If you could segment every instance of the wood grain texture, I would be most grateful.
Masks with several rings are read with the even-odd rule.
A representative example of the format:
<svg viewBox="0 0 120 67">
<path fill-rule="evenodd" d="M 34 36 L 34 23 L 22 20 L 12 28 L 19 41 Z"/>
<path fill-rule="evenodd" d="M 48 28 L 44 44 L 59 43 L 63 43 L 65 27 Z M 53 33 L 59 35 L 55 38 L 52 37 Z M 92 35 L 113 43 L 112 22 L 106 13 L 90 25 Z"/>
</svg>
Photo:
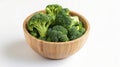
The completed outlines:
<svg viewBox="0 0 120 67">
<path fill-rule="evenodd" d="M 30 35 L 26 28 L 27 23 L 31 17 L 32 16 L 36 13 L 36 12 L 32 14 L 26 18 L 23 24 L 23 27 L 25 38 L 27 42 L 34 51 L 36 51 L 36 52 L 44 57 L 52 59 L 60 59 L 65 58 L 69 56 L 70 56 L 75 53 L 83 47 L 84 43 L 85 43 L 89 33 L 90 27 L 88 21 L 81 15 L 72 11 L 70 11 L 71 16 L 72 15 L 76 15 L 80 17 L 79 18 L 83 23 L 85 27 L 86 31 L 81 37 L 71 41 L 65 42 L 49 42 L 41 40 L 38 39 Z M 36 11 L 39 12 L 44 12 L 45 14 L 45 11 L 41 10 L 43 11 Z"/>
</svg>

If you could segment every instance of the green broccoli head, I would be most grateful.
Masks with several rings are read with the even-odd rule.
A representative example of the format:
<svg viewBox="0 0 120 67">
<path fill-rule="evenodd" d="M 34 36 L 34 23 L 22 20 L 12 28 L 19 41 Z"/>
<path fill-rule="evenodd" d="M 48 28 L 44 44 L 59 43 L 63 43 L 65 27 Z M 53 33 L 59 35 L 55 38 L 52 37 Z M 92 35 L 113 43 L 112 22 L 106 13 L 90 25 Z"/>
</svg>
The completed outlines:
<svg viewBox="0 0 120 67">
<path fill-rule="evenodd" d="M 48 31 L 47 35 L 48 33 L 47 38 L 48 36 L 47 40 L 53 42 L 58 42 L 59 40 L 58 36 L 59 38 L 58 34 L 61 34 L 59 33 L 58 32 L 58 31 L 50 29 L 48 29 Z"/>
<path fill-rule="evenodd" d="M 85 33 L 85 29 L 82 22 L 81 21 L 76 25 L 76 29 L 80 32 L 84 34 Z"/>
<path fill-rule="evenodd" d="M 60 25 L 57 25 L 52 28 L 54 30 L 60 31 L 64 34 L 68 34 L 68 33 L 67 29 Z"/>
<path fill-rule="evenodd" d="M 78 20 L 80 19 L 76 16 L 72 17 L 70 18 L 72 18 L 71 21 L 72 21 L 70 26 L 69 27 L 68 32 L 69 30 L 69 35 L 68 35 L 70 39 L 70 40 L 74 40 L 74 39 L 78 38 L 84 34 L 85 30 L 85 29 L 81 21 Z"/>
<path fill-rule="evenodd" d="M 50 16 L 42 13 L 36 13 L 35 15 L 32 16 L 27 25 L 28 31 L 32 32 L 31 34 L 34 36 L 38 36 L 35 34 L 36 32 L 34 32 L 34 29 L 36 29 L 37 32 L 38 32 L 39 35 L 42 38 L 46 36 L 46 33 L 47 33 L 48 28 L 52 22 L 51 21 L 52 18 Z M 34 32 L 34 33 L 33 32 Z"/>
<path fill-rule="evenodd" d="M 61 12 L 62 13 L 66 13 L 64 14 L 69 15 L 70 12 L 68 8 L 65 8 L 61 9 L 60 13 Z"/>
<path fill-rule="evenodd" d="M 78 16 L 71 16 L 71 23 L 69 27 L 69 28 L 76 27 L 77 30 L 83 34 L 85 31 L 85 29 L 82 22 L 80 21 Z"/>
<path fill-rule="evenodd" d="M 60 11 L 62 10 L 62 6 L 56 4 L 53 4 L 46 6 L 46 14 L 52 15 L 51 16 L 53 19 L 53 23 L 55 20 L 56 16 L 59 12 Z"/>
<path fill-rule="evenodd" d="M 51 15 L 56 16 L 56 15 L 60 10 L 61 12 L 62 6 L 55 4 L 50 4 L 52 5 L 47 5 L 46 8 L 46 13 Z"/>
<path fill-rule="evenodd" d="M 33 31 L 30 31 L 30 34 L 35 37 L 38 37 L 39 36 L 37 31 L 34 27 Z"/>
<path fill-rule="evenodd" d="M 52 20 L 52 22 L 51 26 L 53 26 L 55 24 L 55 20 L 56 16 L 59 12 L 60 11 L 62 10 L 62 6 L 56 4 L 52 4 L 47 6 L 46 7 L 46 14 L 49 14 L 51 16 Z"/>
<path fill-rule="evenodd" d="M 85 28 L 83 23 L 81 22 L 79 22 L 79 31 L 84 34 L 85 32 Z"/>
<path fill-rule="evenodd" d="M 77 16 L 71 16 L 70 19 L 71 17 L 71 22 L 70 27 L 74 26 L 79 24 L 80 20 L 79 22 L 79 17 Z"/>
<path fill-rule="evenodd" d="M 69 28 L 68 32 L 69 31 L 68 37 L 71 39 L 69 40 L 73 40 L 80 37 L 81 35 L 82 37 L 82 33 L 78 31 L 76 27 L 74 26 L 70 28 Z"/>
<path fill-rule="evenodd" d="M 61 25 L 66 28 L 68 28 L 70 26 L 71 22 L 71 19 L 69 14 L 68 16 L 68 11 L 67 11 L 63 9 L 56 15 L 55 23 L 56 21 L 56 25 Z"/>
<path fill-rule="evenodd" d="M 49 38 L 46 40 L 53 42 L 64 42 L 69 40 L 69 38 L 67 36 L 67 29 L 63 28 L 65 27 L 59 26 L 54 26 L 54 27 L 49 29 L 47 33 L 48 33 L 47 37 Z"/>
<path fill-rule="evenodd" d="M 61 25 L 65 27 L 66 28 L 70 25 L 71 21 L 70 15 L 69 14 L 70 12 L 68 8 L 62 8 L 62 6 L 56 4 L 53 4 L 46 6 L 46 13 L 50 15 L 53 19 L 52 22 L 54 22 L 50 25 L 52 26 L 57 25 Z"/>
<path fill-rule="evenodd" d="M 46 6 L 46 14 L 43 14 L 42 12 L 34 14 L 30 19 L 27 24 L 27 28 L 30 34 L 35 37 L 39 39 L 40 39 L 53 42 L 65 42 L 67 41 L 76 39 L 83 35 L 85 33 L 85 29 L 83 24 L 80 20 L 78 16 L 71 16 L 70 14 L 70 10 L 67 8 L 62 8 L 62 6 L 56 4 L 53 4 Z"/>
<path fill-rule="evenodd" d="M 60 35 L 60 39 L 59 40 L 60 42 L 64 42 L 69 41 L 69 39 L 67 35 Z"/>
</svg>

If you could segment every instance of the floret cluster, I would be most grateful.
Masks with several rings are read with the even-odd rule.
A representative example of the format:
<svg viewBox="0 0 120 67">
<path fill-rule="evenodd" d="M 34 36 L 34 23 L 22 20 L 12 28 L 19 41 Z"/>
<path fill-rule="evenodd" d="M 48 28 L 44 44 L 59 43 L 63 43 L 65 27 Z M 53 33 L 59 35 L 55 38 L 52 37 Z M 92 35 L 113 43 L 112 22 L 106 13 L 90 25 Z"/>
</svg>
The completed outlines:
<svg viewBox="0 0 120 67">
<path fill-rule="evenodd" d="M 42 40 L 53 42 L 64 42 L 76 39 L 80 37 L 85 33 L 85 29 L 83 23 L 80 21 L 78 16 L 71 16 L 70 14 L 70 10 L 68 8 L 64 8 L 61 6 L 57 4 L 49 4 L 51 5 L 47 5 L 45 9 L 45 13 L 43 12 L 39 12 L 34 14 L 30 19 L 27 24 L 27 29 L 30 34 L 35 37 Z"/>
</svg>

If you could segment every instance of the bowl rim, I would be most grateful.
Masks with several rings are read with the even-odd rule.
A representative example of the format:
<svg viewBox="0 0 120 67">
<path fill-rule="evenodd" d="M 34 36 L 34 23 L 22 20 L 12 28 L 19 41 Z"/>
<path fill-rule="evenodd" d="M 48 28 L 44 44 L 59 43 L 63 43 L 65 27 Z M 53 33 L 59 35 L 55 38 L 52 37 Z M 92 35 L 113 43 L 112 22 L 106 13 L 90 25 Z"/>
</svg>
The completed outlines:
<svg viewBox="0 0 120 67">
<path fill-rule="evenodd" d="M 86 30 L 84 34 L 80 37 L 76 39 L 70 41 L 62 42 L 51 42 L 43 40 L 38 39 L 31 35 L 28 31 L 26 27 L 29 20 L 33 15 L 39 12 L 45 12 L 45 10 L 41 10 L 37 11 L 33 13 L 26 17 L 23 23 L 23 27 L 24 33 L 25 33 L 30 37 L 33 39 L 38 41 L 39 42 L 47 43 L 52 45 L 56 44 L 54 45 L 58 44 L 57 45 L 61 44 L 70 43 L 74 43 L 74 42 L 79 40 L 83 38 L 89 33 L 90 29 L 90 25 L 88 21 L 85 17 L 78 13 L 70 10 L 70 13 L 74 13 L 75 14 L 80 18 L 85 21 L 83 23 L 85 26 L 86 24 Z"/>
</svg>

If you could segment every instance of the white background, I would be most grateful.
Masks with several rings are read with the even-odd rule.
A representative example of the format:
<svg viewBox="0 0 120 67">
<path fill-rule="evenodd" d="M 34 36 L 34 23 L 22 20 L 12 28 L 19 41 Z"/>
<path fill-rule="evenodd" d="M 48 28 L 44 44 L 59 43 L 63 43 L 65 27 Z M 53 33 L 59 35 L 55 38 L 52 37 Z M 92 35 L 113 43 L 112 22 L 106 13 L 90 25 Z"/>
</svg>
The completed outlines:
<svg viewBox="0 0 120 67">
<path fill-rule="evenodd" d="M 0 0 L 0 67 L 120 67 L 120 19 L 119 0 L 68 0 L 70 1 L 66 0 Z M 24 38 L 22 26 L 24 20 L 27 16 L 36 11 L 44 9 L 46 5 L 51 4 L 53 3 L 56 3 L 68 8 L 81 14 L 86 17 L 87 20 L 89 21 L 91 29 L 90 30 L 90 34 L 88 39 L 84 47 L 79 51 L 70 57 L 67 58 L 62 60 L 52 60 L 46 59 L 40 56 L 31 49 L 26 42 Z"/>
</svg>

